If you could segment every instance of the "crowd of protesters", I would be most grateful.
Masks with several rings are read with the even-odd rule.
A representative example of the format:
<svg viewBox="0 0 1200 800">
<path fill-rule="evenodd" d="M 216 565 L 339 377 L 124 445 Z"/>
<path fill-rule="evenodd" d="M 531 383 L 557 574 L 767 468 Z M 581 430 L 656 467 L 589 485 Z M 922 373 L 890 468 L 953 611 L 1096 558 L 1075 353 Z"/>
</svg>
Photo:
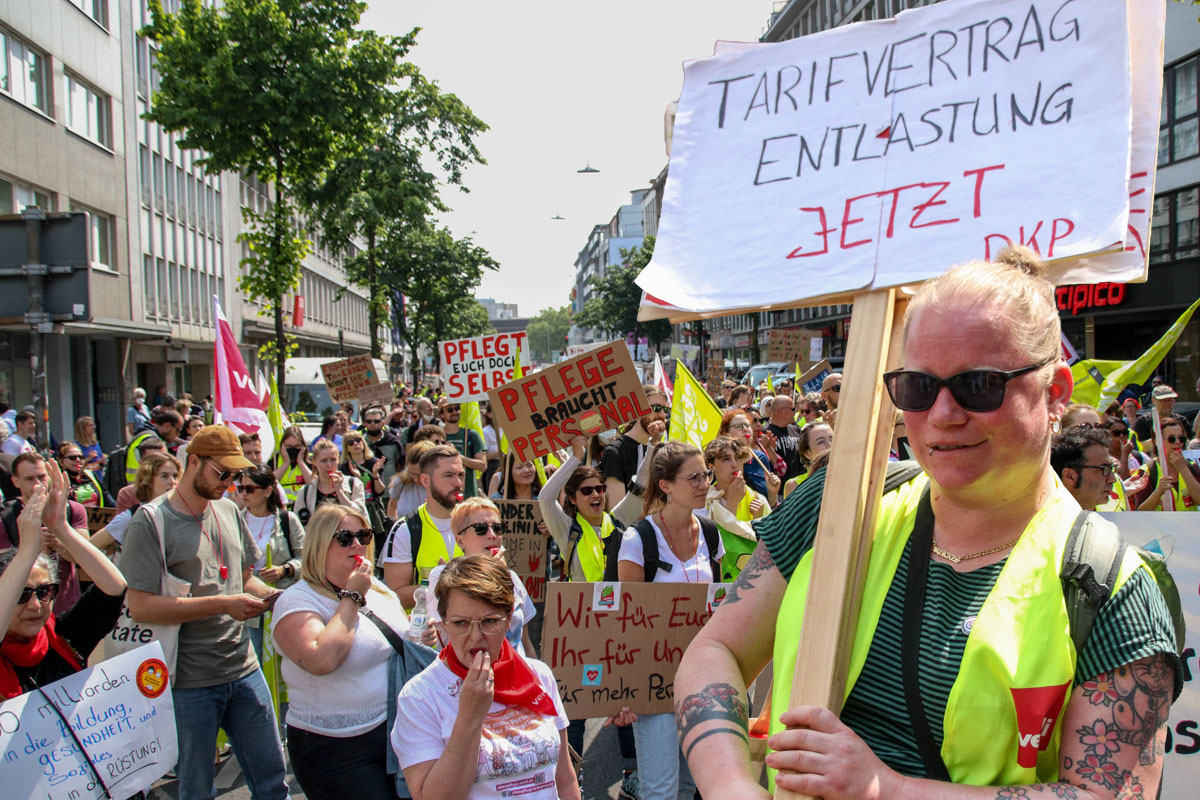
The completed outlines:
<svg viewBox="0 0 1200 800">
<path fill-rule="evenodd" d="M 498 499 L 540 505 L 549 581 L 728 582 L 766 611 L 752 622 L 724 610 L 714 619 L 741 622 L 701 639 L 704 668 L 742 692 L 745 678 L 729 673 L 730 652 L 743 667 L 769 653 L 744 636 L 766 637 L 778 614 L 789 581 L 806 559 L 837 424 L 842 374 L 833 371 L 807 394 L 787 380 L 751 387 L 728 379 L 710 389 L 722 414 L 717 434 L 701 447 L 668 440 L 672 399 L 656 385 L 645 385 L 646 415 L 617 430 L 570 439 L 570 448 L 539 461 L 517 462 L 483 404 L 478 425 L 464 425 L 463 408 L 426 386 L 383 407 L 341 404 L 309 442 L 300 426 L 287 426 L 264 454 L 264 436 L 212 423 L 212 401 L 136 390 L 125 417 L 126 443 L 112 450 L 97 440 L 95 420 L 81 416 L 68 440 L 39 443 L 31 410 L 0 415 L 0 470 L 6 502 L 0 509 L 0 617 L 11 619 L 0 655 L 0 693 L 7 699 L 81 669 L 97 658 L 123 610 L 137 624 L 178 628 L 178 646 L 171 671 L 180 756 L 175 769 L 182 799 L 214 797 L 214 744 L 223 728 L 255 798 L 287 797 L 283 748 L 289 749 L 297 782 L 309 798 L 413 796 L 579 798 L 583 779 L 584 720 L 567 720 L 552 674 L 537 658 L 541 607 L 504 563 Z M 1051 410 L 1026 404 L 1012 424 L 986 430 L 998 454 L 1025 452 L 1032 431 L 1046 424 L 1044 483 L 1067 508 L 1106 511 L 1195 511 L 1200 495 L 1193 420 L 1174 412 L 1178 393 L 1161 379 L 1128 388 L 1104 410 L 1069 403 L 1060 366 Z M 698 787 L 718 797 L 744 775 L 720 766 L 738 748 L 696 732 L 708 718 L 623 712 L 604 722 L 617 727 L 621 758 L 621 798 L 690 799 Z M 885 384 L 897 407 L 890 461 L 920 461 L 932 480 L 951 486 L 949 443 L 930 441 L 932 414 L 983 416 L 1006 404 L 1003 384 L 1052 363 L 1038 338 L 1030 367 L 1003 373 L 1000 389 L 979 400 L 985 381 L 950 378 L 945 354 L 912 350 L 926 372 L 891 372 Z M 873 687 L 850 699 L 849 716 L 863 712 L 852 742 L 876 749 L 889 716 L 868 719 L 870 707 L 896 708 L 893 694 Z M 1108 651 L 1087 654 L 1089 668 L 1106 672 L 1147 656 L 1110 643 Z M 903 746 L 880 755 L 890 767 L 924 775 L 923 755 Z M 794 773 L 809 744 L 784 738 L 773 765 Z M 980 554 L 992 580 L 1018 539 Z M 922 321 L 976 289 L 958 287 L 953 299 L 922 299 Z M 282 704 L 261 667 L 275 657 L 288 699 Z M 802 723 L 835 737 L 849 730 L 815 713 Z M 968 495 L 975 476 L 937 502 L 951 520 L 958 492 Z M 1035 265 L 1021 280 L 992 275 L 992 283 L 1028 281 L 1031 297 L 1042 290 Z M 98 529 L 88 531 L 89 509 L 112 509 Z M 872 680 L 887 680 L 888 665 L 867 660 Z M 990 476 L 989 466 L 963 464 L 953 468 Z M 1015 460 L 1020 470 L 1042 470 L 1033 460 Z M 949 334 L 913 324 L 921 336 Z M 1036 302 L 1015 316 L 1042 314 Z M 751 591 L 765 579 L 774 595 Z M 683 689 L 701 681 L 684 671 Z M 1168 704 L 1169 687 L 1151 700 Z M 934 569 L 933 581 L 954 581 Z"/>
</svg>

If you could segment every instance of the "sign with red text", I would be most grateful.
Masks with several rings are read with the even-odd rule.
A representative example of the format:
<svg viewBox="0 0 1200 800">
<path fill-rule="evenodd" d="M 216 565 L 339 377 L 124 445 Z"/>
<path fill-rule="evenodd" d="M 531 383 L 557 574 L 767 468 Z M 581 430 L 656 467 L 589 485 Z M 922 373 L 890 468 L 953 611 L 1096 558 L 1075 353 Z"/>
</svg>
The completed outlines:
<svg viewBox="0 0 1200 800">
<path fill-rule="evenodd" d="M 528 367 L 530 360 L 525 331 L 493 334 L 466 339 L 451 340 L 438 343 L 444 389 L 449 402 L 457 403 L 485 399 L 489 390 L 513 379 L 516 355 L 520 349 L 522 367 Z"/>
<path fill-rule="evenodd" d="M 501 427 L 519 463 L 570 447 L 570 438 L 578 435 L 589 436 L 650 414 L 650 410 L 627 347 L 623 341 L 615 341 L 592 349 L 579 356 L 550 366 L 533 374 L 492 389 L 488 393 L 494 422 Z"/>
<path fill-rule="evenodd" d="M 42 687 L 42 692 L 28 692 L 0 704 L 0 753 L 3 757 L 3 797 L 55 800 L 90 800 L 107 797 L 123 800 L 145 790 L 175 766 L 178 750 L 173 700 L 160 643 L 154 642 Z"/>
<path fill-rule="evenodd" d="M 903 12 L 892 19 L 851 25 L 779 43 L 728 49 L 687 64 L 674 130 L 671 163 L 654 257 L 638 278 L 647 312 L 685 319 L 680 313 L 787 306 L 811 299 L 920 282 L 969 259 L 984 257 L 1009 241 L 1027 244 L 1051 260 L 1124 252 L 1131 219 L 1131 194 L 1153 184 L 1154 158 L 1131 165 L 1135 100 L 1131 75 L 1131 40 L 1152 44 L 1161 7 L 1142 21 L 1138 12 L 1151 0 L 1099 0 L 1083 3 L 1054 0 L 961 0 Z M 1144 275 L 1145 258 L 1131 253 L 1097 270 L 1096 280 L 1138 280 Z M 1150 122 L 1157 118 L 1158 78 L 1135 99 L 1140 111 L 1154 95 Z M 1157 125 L 1141 127 L 1141 150 L 1155 151 Z M 742 274 L 770 276 L 765 281 L 738 281 Z"/>
<path fill-rule="evenodd" d="M 380 383 L 381 377 L 370 355 L 363 354 L 321 365 L 322 375 L 331 399 L 337 403 L 355 401 L 363 391 Z"/>
<path fill-rule="evenodd" d="M 684 651 L 726 596 L 728 584 L 676 583 L 593 583 L 555 582 L 548 587 L 541 656 L 553 670 L 568 719 L 583 719 L 612 716 L 627 706 L 635 713 L 669 713 L 673 711 L 674 677 Z"/>
<path fill-rule="evenodd" d="M 542 521 L 541 509 L 536 501 L 506 500 L 496 500 L 496 505 L 500 508 L 504 554 L 508 567 L 518 575 L 533 602 L 542 602 L 545 598 L 547 568 L 547 535 L 539 530 L 538 526 Z"/>
</svg>

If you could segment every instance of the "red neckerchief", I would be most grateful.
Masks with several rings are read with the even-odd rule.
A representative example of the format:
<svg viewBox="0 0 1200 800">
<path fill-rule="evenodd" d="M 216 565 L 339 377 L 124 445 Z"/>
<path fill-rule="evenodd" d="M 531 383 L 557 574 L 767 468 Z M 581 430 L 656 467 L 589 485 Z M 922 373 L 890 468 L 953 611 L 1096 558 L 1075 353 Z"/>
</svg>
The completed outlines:
<svg viewBox="0 0 1200 800">
<path fill-rule="evenodd" d="M 0 646 L 0 697 L 10 699 L 21 695 L 24 691 L 13 667 L 31 668 L 41 663 L 51 648 L 78 672 L 84 668 L 82 663 L 72 647 L 67 641 L 55 633 L 56 618 L 51 614 L 35 638 L 29 642 L 20 642 L 6 635 Z"/>
<path fill-rule="evenodd" d="M 491 663 L 494 680 L 493 701 L 503 704 L 524 707 L 546 716 L 557 716 L 554 700 L 544 689 L 536 673 L 505 639 L 498 659 Z M 465 680 L 469 669 L 461 663 L 451 644 L 447 645 L 438 656 L 456 676 Z"/>
</svg>

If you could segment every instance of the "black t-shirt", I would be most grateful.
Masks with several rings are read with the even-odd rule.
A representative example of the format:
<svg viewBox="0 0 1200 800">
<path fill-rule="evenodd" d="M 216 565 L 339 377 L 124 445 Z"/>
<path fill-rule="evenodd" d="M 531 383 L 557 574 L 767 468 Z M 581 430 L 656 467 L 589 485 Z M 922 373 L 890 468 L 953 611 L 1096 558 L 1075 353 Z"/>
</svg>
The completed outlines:
<svg viewBox="0 0 1200 800">
<path fill-rule="evenodd" d="M 800 428 L 794 424 L 783 426 L 768 424 L 762 427 L 776 437 L 776 454 L 783 459 L 787 466 L 787 471 L 782 480 L 786 481 L 805 471 L 799 447 Z"/>
<path fill-rule="evenodd" d="M 613 478 L 620 480 L 628 491 L 633 484 L 641 458 L 647 447 L 625 433 L 606 446 L 603 452 L 601 462 L 602 471 L 606 479 Z"/>
<path fill-rule="evenodd" d="M 85 666 L 91 653 L 99 643 L 112 629 L 120 616 L 125 593 L 115 597 L 107 595 L 93 585 L 82 594 L 78 602 L 64 613 L 56 616 L 55 632 L 67 641 L 76 652 Z M 51 647 L 40 663 L 31 668 L 13 667 L 23 691 L 30 691 L 39 686 L 44 686 L 74 674 L 78 671 Z"/>
</svg>

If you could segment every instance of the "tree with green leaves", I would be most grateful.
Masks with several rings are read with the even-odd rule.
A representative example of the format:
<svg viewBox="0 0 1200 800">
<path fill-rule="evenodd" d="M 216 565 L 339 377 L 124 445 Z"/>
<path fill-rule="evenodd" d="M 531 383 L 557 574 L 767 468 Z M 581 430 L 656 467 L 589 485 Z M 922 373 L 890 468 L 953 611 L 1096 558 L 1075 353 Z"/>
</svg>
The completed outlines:
<svg viewBox="0 0 1200 800">
<path fill-rule="evenodd" d="M 260 353 L 275 364 L 279 391 L 285 386 L 285 360 L 293 348 L 284 326 L 284 298 L 300 284 L 303 258 L 311 247 L 306 237 L 297 236 L 294 224 L 306 186 L 320 183 L 337 160 L 362 150 L 377 139 L 379 124 L 396 108 L 395 85 L 402 77 L 402 60 L 415 40 L 415 31 L 400 37 L 384 37 L 358 26 L 367 3 L 356 0 L 226 0 L 218 6 L 199 0 L 182 0 L 177 13 L 165 13 L 160 0 L 150 0 L 152 22 L 141 33 L 157 44 L 157 66 L 161 79 L 146 117 L 179 136 L 179 146 L 203 151 L 202 165 L 209 172 L 235 171 L 255 176 L 274 188 L 267 213 L 243 210 L 248 229 L 239 238 L 249 249 L 239 287 L 252 300 L 265 300 L 266 311 L 273 316 L 275 337 Z"/>
<path fill-rule="evenodd" d="M 474 298 L 474 291 L 482 279 L 484 270 L 497 270 L 499 265 L 484 248 L 477 246 L 467 237 L 457 239 L 448 229 L 424 222 L 413 225 L 388 225 L 377 242 L 377 267 L 381 283 L 386 286 L 402 287 L 408 299 L 402 335 L 410 350 L 410 359 L 416 384 L 420 381 L 419 347 L 423 344 L 436 348 L 437 341 L 479 335 L 492 331 L 485 312 Z"/>
<path fill-rule="evenodd" d="M 620 252 L 622 262 L 620 266 L 610 266 L 602 276 L 593 276 L 589 281 L 595 293 L 575 319 L 575 324 L 584 328 L 596 328 L 608 335 L 620 338 L 633 334 L 635 344 L 640 337 L 646 337 L 652 349 L 656 349 L 659 343 L 668 340 L 671 334 L 671 324 L 666 319 L 640 322 L 637 318 L 643 292 L 634 280 L 651 260 L 655 242 L 654 237 L 647 235 L 640 246 L 633 248 L 622 248 Z"/>
<path fill-rule="evenodd" d="M 376 141 L 369 147 L 347 154 L 335 163 L 319 186 L 313 186 L 305 204 L 313 210 L 309 219 L 323 231 L 325 241 L 335 252 L 348 253 L 358 240 L 365 243 L 365 250 L 345 259 L 343 265 L 350 280 L 367 288 L 371 350 L 373 357 L 382 357 L 379 329 L 384 323 L 393 286 L 382 279 L 375 247 L 383 229 L 390 225 L 418 225 L 432 213 L 448 209 L 439 196 L 439 176 L 425 168 L 430 156 L 440 166 L 446 183 L 467 191 L 462 181 L 464 168 L 473 163 L 485 163 L 473 140 L 487 128 L 456 95 L 443 93 L 436 84 L 425 79 L 413 64 L 403 64 L 404 86 L 396 91 L 394 108 L 380 128 Z"/>
<path fill-rule="evenodd" d="M 565 347 L 565 339 L 571 325 L 570 305 L 559 308 L 547 308 L 531 319 L 527 327 L 527 340 L 533 359 L 540 362 L 550 362 L 554 350 L 562 351 Z"/>
</svg>

